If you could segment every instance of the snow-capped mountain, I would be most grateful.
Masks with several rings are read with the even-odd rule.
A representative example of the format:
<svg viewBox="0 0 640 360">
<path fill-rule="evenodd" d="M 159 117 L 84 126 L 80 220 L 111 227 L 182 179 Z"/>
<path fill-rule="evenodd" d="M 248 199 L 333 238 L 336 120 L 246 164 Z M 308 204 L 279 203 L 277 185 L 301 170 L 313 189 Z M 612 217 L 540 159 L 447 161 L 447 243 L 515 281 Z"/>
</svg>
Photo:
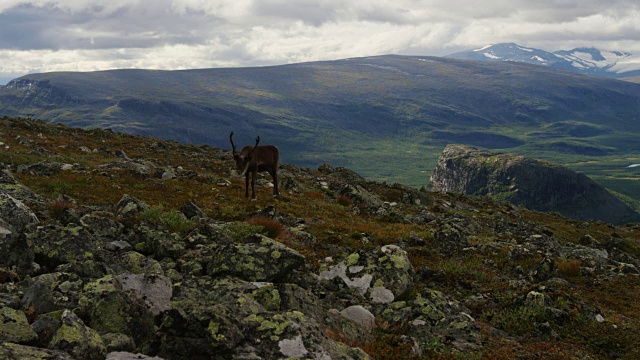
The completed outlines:
<svg viewBox="0 0 640 360">
<path fill-rule="evenodd" d="M 470 60 L 491 61 L 514 61 L 546 66 L 593 75 L 617 78 L 635 76 L 640 75 L 640 57 L 635 57 L 628 53 L 613 51 L 603 51 L 593 48 L 576 48 L 572 50 L 564 50 L 553 52 L 522 46 L 514 43 L 499 43 L 501 44 L 488 45 L 480 48 L 452 54 L 445 57 Z"/>
</svg>

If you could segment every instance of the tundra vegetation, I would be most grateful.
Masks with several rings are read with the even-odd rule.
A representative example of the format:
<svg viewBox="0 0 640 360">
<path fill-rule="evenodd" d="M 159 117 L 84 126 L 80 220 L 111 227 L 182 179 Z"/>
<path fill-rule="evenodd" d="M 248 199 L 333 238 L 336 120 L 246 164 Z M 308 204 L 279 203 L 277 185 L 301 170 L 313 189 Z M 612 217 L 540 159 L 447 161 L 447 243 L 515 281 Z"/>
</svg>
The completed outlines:
<svg viewBox="0 0 640 360">
<path fill-rule="evenodd" d="M 639 226 L 570 220 L 557 214 L 537 212 L 482 197 L 430 192 L 400 185 L 368 181 L 348 169 L 324 165 L 315 170 L 283 164 L 280 169 L 281 198 L 273 198 L 268 176 L 257 176 L 257 202 L 243 201 L 244 179 L 229 175 L 235 166 L 231 152 L 204 145 L 190 145 L 104 130 L 84 130 L 27 119 L 5 117 L 0 120 L 0 233 L 0 358 L 117 359 L 135 353 L 169 359 L 196 358 L 496 359 L 515 358 L 638 358 L 640 330 Z"/>
</svg>

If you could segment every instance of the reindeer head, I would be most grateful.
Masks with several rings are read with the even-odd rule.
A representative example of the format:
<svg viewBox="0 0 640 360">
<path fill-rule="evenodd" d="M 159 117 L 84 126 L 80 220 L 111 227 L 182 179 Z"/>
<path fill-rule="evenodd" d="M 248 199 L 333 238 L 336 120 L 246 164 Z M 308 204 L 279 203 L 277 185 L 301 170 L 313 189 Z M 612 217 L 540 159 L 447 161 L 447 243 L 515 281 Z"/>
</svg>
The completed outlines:
<svg viewBox="0 0 640 360">
<path fill-rule="evenodd" d="M 247 152 L 247 147 L 243 148 L 242 152 L 238 153 L 232 139 L 233 133 L 232 131 L 230 134 L 230 140 L 232 147 L 233 157 L 236 164 L 237 170 L 241 175 L 245 175 L 249 169 L 252 164 L 253 156 L 254 151 L 255 151 L 260 140 L 259 136 L 256 137 L 256 142 L 254 146 Z"/>
</svg>

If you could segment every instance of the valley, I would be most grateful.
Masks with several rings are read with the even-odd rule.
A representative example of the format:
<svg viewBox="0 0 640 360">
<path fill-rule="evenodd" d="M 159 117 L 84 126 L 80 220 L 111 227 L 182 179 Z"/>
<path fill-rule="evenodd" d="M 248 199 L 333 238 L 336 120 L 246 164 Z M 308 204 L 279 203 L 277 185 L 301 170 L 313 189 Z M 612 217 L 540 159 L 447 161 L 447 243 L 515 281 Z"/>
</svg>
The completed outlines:
<svg viewBox="0 0 640 360">
<path fill-rule="evenodd" d="M 313 169 L 324 163 L 349 167 L 369 179 L 403 184 L 418 188 L 426 185 L 441 152 L 448 143 L 460 143 L 552 161 L 584 173 L 638 208 L 640 189 L 638 170 L 626 166 L 640 162 L 640 125 L 637 120 L 640 109 L 640 85 L 523 63 L 467 61 L 447 58 L 390 55 L 253 68 L 227 68 L 176 71 L 124 70 L 32 74 L 14 80 L 0 88 L 0 115 L 31 117 L 83 128 L 105 128 L 194 144 L 208 144 L 229 150 L 228 133 L 234 130 L 239 147 L 251 143 L 257 134 L 263 142 L 279 145 L 283 162 Z"/>
</svg>

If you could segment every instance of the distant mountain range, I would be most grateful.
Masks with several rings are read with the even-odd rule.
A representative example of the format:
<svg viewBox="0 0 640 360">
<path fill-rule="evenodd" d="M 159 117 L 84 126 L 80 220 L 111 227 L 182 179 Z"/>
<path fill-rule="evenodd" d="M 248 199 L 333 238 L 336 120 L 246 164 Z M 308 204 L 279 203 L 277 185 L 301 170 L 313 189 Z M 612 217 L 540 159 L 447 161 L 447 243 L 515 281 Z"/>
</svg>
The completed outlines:
<svg viewBox="0 0 640 360">
<path fill-rule="evenodd" d="M 435 57 L 389 55 L 265 67 L 186 70 L 181 71 L 119 70 L 91 72 L 62 72 L 25 75 L 0 87 L 0 115 L 27 116 L 84 128 L 105 128 L 191 143 L 209 144 L 229 150 L 229 131 L 235 131 L 236 146 L 252 144 L 258 134 L 262 143 L 279 145 L 283 162 L 313 168 L 323 163 L 351 168 L 368 178 L 420 187 L 427 183 L 442 150 L 447 144 L 458 143 L 521 154 L 553 161 L 583 172 L 610 189 L 634 199 L 640 199 L 640 169 L 626 166 L 640 163 L 640 85 L 633 83 L 563 71 L 555 68 L 514 62 L 484 62 Z"/>
<path fill-rule="evenodd" d="M 506 61 L 519 62 L 540 65 L 592 75 L 616 78 L 622 78 L 640 76 L 640 58 L 634 57 L 629 53 L 614 51 L 603 51 L 593 48 L 576 48 L 572 50 L 564 50 L 553 52 L 523 46 L 513 43 L 502 43 L 451 54 L 445 57 L 460 59 L 486 61 Z"/>
</svg>

